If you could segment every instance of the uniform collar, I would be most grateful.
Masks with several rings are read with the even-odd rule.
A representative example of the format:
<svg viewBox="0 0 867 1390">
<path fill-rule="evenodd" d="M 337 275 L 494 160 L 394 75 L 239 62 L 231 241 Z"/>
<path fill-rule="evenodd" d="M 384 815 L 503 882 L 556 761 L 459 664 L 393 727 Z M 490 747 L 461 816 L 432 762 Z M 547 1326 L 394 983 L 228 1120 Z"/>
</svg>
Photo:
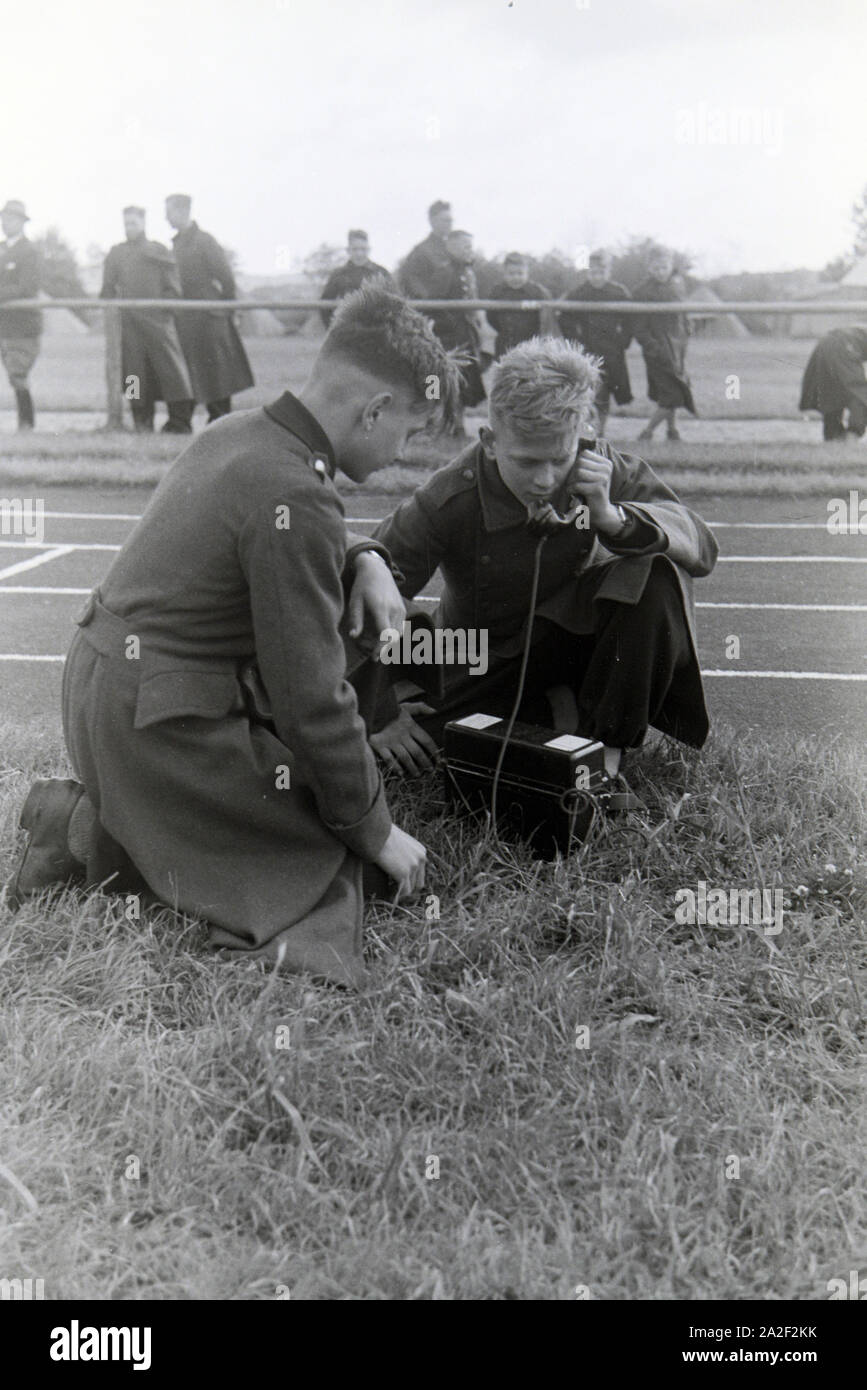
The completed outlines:
<svg viewBox="0 0 867 1390">
<path fill-rule="evenodd" d="M 276 401 L 265 407 L 265 413 L 279 425 L 301 440 L 311 453 L 324 459 L 328 470 L 329 477 L 333 479 L 336 469 L 336 461 L 332 445 L 326 433 L 313 415 L 294 394 L 287 390 Z"/>
</svg>

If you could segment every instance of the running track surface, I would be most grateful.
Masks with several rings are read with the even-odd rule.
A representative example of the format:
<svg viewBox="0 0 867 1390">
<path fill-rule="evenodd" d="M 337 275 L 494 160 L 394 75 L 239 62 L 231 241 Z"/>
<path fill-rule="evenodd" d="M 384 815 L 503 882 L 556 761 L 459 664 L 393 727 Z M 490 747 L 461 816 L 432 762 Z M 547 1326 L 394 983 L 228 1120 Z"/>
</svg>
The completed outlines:
<svg viewBox="0 0 867 1390">
<path fill-rule="evenodd" d="M 777 499 L 727 497 L 694 504 L 716 531 L 721 557 L 712 576 L 696 583 L 699 653 L 712 717 L 742 729 L 773 730 L 862 742 L 867 722 L 867 538 L 854 530 L 842 536 L 827 531 L 827 498 Z M 13 717 L 59 726 L 60 690 L 63 657 L 72 634 L 72 622 L 92 587 L 99 582 L 150 496 L 151 489 L 51 488 L 40 489 L 45 511 L 44 536 L 40 542 L 0 533 L 0 708 Z M 349 527 L 364 532 L 396 504 L 393 498 L 353 499 L 346 504 Z M 734 636 L 740 640 L 740 658 L 728 656 Z M 436 594 L 436 579 L 427 594 Z"/>
</svg>

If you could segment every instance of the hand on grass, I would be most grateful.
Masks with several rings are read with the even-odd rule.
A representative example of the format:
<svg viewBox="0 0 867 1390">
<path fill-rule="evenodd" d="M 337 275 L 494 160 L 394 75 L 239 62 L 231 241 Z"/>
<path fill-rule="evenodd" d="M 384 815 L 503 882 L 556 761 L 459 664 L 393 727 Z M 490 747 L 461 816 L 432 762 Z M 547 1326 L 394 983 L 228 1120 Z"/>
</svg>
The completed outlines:
<svg viewBox="0 0 867 1390">
<path fill-rule="evenodd" d="M 419 702 L 408 702 L 401 705 L 399 716 L 378 733 L 371 736 L 369 741 L 374 751 L 390 770 L 400 770 L 403 774 L 414 777 L 432 769 L 438 757 L 437 743 L 414 721 L 415 714 L 429 714 L 434 712 L 430 706 Z"/>
</svg>

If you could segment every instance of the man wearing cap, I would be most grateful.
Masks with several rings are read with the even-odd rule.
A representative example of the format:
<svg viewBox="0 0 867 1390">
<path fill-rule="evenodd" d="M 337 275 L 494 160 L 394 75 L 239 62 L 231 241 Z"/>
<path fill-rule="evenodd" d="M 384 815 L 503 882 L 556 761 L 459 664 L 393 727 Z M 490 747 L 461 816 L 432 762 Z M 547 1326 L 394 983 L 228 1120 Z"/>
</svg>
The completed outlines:
<svg viewBox="0 0 867 1390">
<path fill-rule="evenodd" d="M 451 207 L 450 203 L 438 200 L 431 205 L 428 212 L 431 231 L 427 238 L 414 247 L 404 261 L 399 273 L 400 284 L 407 297 L 419 299 L 448 297 L 454 268 L 447 244 L 447 237 L 453 226 Z"/>
<path fill-rule="evenodd" d="M 179 311 L 175 316 L 179 337 L 189 370 L 196 402 L 206 404 L 209 423 L 231 411 L 231 396 L 252 386 L 254 381 L 248 358 L 231 313 L 218 310 L 203 311 Z M 225 253 L 214 237 L 201 229 L 191 216 L 191 198 L 184 194 L 172 194 L 166 200 L 166 219 L 175 230 L 173 244 L 183 299 L 234 300 L 237 296 L 234 276 Z"/>
<path fill-rule="evenodd" d="M 34 407 L 27 380 L 39 353 L 42 328 L 42 315 L 38 309 L 0 309 L 0 355 L 16 397 L 19 430 L 32 430 L 35 422 Z M 40 264 L 37 250 L 23 234 L 25 224 L 29 219 L 23 202 L 14 199 L 8 201 L 0 211 L 0 221 L 5 239 L 0 245 L 0 302 L 37 297 L 40 287 Z"/>
<path fill-rule="evenodd" d="M 155 401 L 162 399 L 167 403 L 168 419 L 163 426 L 164 433 L 190 434 L 194 404 L 193 391 L 172 311 L 155 308 L 121 311 L 122 367 L 126 398 L 130 400 L 135 428 L 139 431 L 153 431 Z M 126 241 L 111 248 L 105 260 L 101 298 L 171 299 L 180 297 L 180 281 L 172 253 L 161 243 L 147 239 L 145 233 L 145 209 L 129 205 L 123 212 Z"/>
<path fill-rule="evenodd" d="M 348 261 L 333 271 L 326 282 L 322 295 L 322 300 L 341 299 L 359 288 L 365 279 L 375 276 L 381 277 L 386 285 L 393 288 L 392 278 L 385 268 L 371 261 L 369 253 L 370 249 L 368 234 L 359 228 L 348 231 L 347 243 Z M 330 324 L 334 310 L 320 309 L 320 314 L 326 327 Z"/>
</svg>

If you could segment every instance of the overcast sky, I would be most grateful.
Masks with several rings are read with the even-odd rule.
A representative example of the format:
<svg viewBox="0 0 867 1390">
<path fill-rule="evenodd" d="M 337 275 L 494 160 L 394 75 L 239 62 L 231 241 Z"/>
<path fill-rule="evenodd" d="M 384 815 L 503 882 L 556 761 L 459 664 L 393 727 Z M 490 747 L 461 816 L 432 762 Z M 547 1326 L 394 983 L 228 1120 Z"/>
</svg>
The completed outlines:
<svg viewBox="0 0 867 1390">
<path fill-rule="evenodd" d="M 425 208 L 435 198 L 447 198 L 484 253 L 558 246 L 580 257 L 585 246 L 646 233 L 693 253 L 699 272 L 820 266 L 851 244 L 850 205 L 867 181 L 866 0 L 415 0 L 4 0 L 0 71 L 5 122 L 0 195 L 25 199 L 36 231 L 54 223 L 82 253 L 91 242 L 106 247 L 123 236 L 119 209 L 129 201 L 146 205 L 150 236 L 167 240 L 162 201 L 167 191 L 189 191 L 198 221 L 236 251 L 247 273 L 276 274 L 323 241 L 342 243 L 349 225 L 369 229 L 375 258 L 390 266 L 427 231 Z"/>
</svg>

